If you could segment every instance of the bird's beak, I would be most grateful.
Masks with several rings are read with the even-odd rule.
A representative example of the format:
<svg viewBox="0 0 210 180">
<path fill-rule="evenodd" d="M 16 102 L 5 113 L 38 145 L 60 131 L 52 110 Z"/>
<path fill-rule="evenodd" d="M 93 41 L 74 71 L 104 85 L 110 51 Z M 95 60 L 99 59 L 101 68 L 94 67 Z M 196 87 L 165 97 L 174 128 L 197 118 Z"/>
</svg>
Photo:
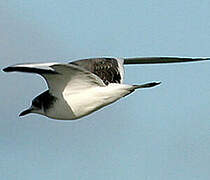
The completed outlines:
<svg viewBox="0 0 210 180">
<path fill-rule="evenodd" d="M 20 116 L 24 116 L 32 112 L 32 110 L 34 109 L 30 108 L 28 109 L 27 109 L 23 111 L 18 115 Z"/>
</svg>

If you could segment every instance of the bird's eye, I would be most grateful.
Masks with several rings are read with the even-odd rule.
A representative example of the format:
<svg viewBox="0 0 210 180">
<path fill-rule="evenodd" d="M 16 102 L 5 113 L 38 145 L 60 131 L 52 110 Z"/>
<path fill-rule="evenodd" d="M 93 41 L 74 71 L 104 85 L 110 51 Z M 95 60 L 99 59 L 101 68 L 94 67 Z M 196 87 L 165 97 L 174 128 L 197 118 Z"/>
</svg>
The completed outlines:
<svg viewBox="0 0 210 180">
<path fill-rule="evenodd" d="M 33 106 L 38 108 L 41 109 L 41 103 L 38 99 L 34 99 L 32 103 Z"/>
</svg>

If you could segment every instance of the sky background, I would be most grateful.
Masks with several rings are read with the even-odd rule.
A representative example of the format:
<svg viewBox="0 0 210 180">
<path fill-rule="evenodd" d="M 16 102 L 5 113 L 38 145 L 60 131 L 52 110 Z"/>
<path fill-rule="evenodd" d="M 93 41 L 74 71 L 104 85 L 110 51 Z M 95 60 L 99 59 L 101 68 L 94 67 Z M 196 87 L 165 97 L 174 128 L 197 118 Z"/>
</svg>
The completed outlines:
<svg viewBox="0 0 210 180">
<path fill-rule="evenodd" d="M 57 121 L 38 115 L 30 115 L 22 118 L 18 117 L 19 112 L 28 107 L 35 96 L 47 88 L 42 78 L 33 74 L 15 73 L 8 74 L 0 72 L 1 91 L 0 98 L 0 180 L 70 180 L 196 180 L 206 180 L 210 178 L 210 61 L 206 62 L 165 65 L 143 65 L 127 66 L 125 82 L 131 84 L 143 83 L 153 81 L 162 81 L 162 85 L 151 89 L 140 90 L 103 109 L 77 121 Z M 190 0 L 162 1 L 149 0 L 145 1 L 105 0 L 65 0 L 61 1 L 51 0 L 32 0 L 28 1 L 16 0 L 0 0 L 0 68 L 16 63 L 33 62 L 49 62 L 53 61 L 66 62 L 80 58 L 104 56 L 130 57 L 143 56 L 167 56 L 210 57 L 210 5 L 209 0 L 194 1 Z"/>
</svg>

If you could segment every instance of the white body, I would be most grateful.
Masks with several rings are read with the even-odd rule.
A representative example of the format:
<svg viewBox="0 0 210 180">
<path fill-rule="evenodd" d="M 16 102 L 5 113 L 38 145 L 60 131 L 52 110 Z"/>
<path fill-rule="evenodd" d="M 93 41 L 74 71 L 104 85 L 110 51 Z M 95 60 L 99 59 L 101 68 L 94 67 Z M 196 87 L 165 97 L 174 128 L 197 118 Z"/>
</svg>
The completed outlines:
<svg viewBox="0 0 210 180">
<path fill-rule="evenodd" d="M 2 69 L 6 72 L 11 72 L 16 71 L 23 72 L 36 73 L 42 76 L 46 81 L 49 89 L 33 99 L 31 107 L 20 113 L 20 117 L 30 113 L 37 113 L 55 119 L 73 120 L 85 116 L 107 105 L 112 103 L 136 90 L 134 89 L 153 87 L 161 83 L 159 82 L 154 82 L 141 85 L 129 85 L 123 84 L 124 72 L 123 64 L 133 64 L 156 63 L 198 61 L 205 60 L 209 60 L 209 58 L 184 58 L 162 57 L 150 57 L 148 58 L 127 58 L 123 59 L 117 58 L 98 58 L 78 60 L 70 63 L 71 64 L 61 63 L 39 63 L 19 64 L 7 67 L 8 68 Z"/>
<path fill-rule="evenodd" d="M 89 114 L 105 106 L 114 102 L 122 97 L 127 95 L 130 94 L 133 88 L 131 85 L 117 84 L 112 83 L 107 86 L 101 87 L 92 87 L 75 91 L 67 90 L 62 92 L 63 98 L 57 98 L 60 99 L 54 103 L 53 109 L 48 110 L 45 115 L 51 118 L 69 120 L 77 119 Z"/>
</svg>

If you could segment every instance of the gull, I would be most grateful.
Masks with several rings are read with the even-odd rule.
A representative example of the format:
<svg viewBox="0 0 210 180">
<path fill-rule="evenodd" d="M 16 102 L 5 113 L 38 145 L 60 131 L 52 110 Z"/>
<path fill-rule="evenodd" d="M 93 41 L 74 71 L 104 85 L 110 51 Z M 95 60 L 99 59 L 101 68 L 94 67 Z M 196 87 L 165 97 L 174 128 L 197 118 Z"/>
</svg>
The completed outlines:
<svg viewBox="0 0 210 180">
<path fill-rule="evenodd" d="M 136 89 L 149 88 L 159 85 L 161 82 L 154 82 L 138 85 L 133 85 L 123 84 L 124 74 L 124 65 L 139 64 L 173 63 L 186 62 L 201 61 L 210 60 L 210 58 L 195 58 L 173 57 L 146 57 L 124 58 L 112 58 L 103 57 L 99 58 L 94 58 L 82 59 L 67 63 L 60 63 L 56 62 L 48 63 L 26 63 L 13 65 L 3 69 L 3 71 L 8 72 L 19 71 L 17 72 L 35 73 L 42 76 L 46 81 L 48 89 L 33 99 L 32 102 L 31 107 L 21 112 L 18 116 L 23 116 L 32 113 L 40 114 L 53 119 L 64 120 L 73 120 L 78 119 L 102 108 L 130 94 L 136 90 Z"/>
</svg>

